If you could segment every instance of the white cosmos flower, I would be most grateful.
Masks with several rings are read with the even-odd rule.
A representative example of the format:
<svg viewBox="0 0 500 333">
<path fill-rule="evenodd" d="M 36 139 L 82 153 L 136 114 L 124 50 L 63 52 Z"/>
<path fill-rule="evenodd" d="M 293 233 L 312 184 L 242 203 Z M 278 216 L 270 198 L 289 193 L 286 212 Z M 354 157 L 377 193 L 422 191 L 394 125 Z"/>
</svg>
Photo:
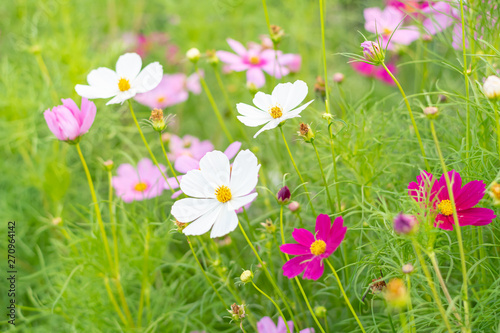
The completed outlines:
<svg viewBox="0 0 500 333">
<path fill-rule="evenodd" d="M 157 62 L 151 63 L 141 71 L 142 65 L 141 57 L 135 53 L 126 53 L 118 58 L 116 65 L 116 71 L 103 67 L 93 70 L 88 74 L 87 79 L 89 85 L 76 85 L 75 90 L 81 96 L 89 99 L 114 97 L 106 105 L 122 103 L 138 94 L 147 92 L 155 88 L 160 82 L 163 76 L 163 67 Z"/>
<path fill-rule="evenodd" d="M 213 151 L 206 154 L 200 161 L 200 170 L 190 170 L 181 180 L 180 187 L 183 192 L 193 198 L 185 198 L 175 202 L 171 211 L 172 215 L 180 222 L 186 223 L 191 222 L 182 232 L 187 235 L 201 235 L 212 229 L 210 237 L 214 238 L 223 236 L 234 230 L 238 224 L 238 219 L 235 211 L 253 201 L 258 194 L 253 192 L 257 183 L 260 166 L 255 155 L 248 150 L 242 150 L 236 157 L 231 168 L 228 157 L 220 151 Z"/>
<path fill-rule="evenodd" d="M 307 95 L 308 91 L 307 83 L 298 80 L 293 83 L 288 83 L 278 84 L 274 89 L 271 95 L 266 94 L 258 91 L 253 100 L 255 107 L 242 103 L 238 103 L 236 107 L 238 111 L 241 115 L 236 117 L 246 126 L 254 127 L 266 124 L 254 135 L 254 139 L 263 131 L 275 128 L 283 121 L 296 117 L 300 117 L 300 112 L 306 108 L 313 100 L 299 107 L 299 105 Z"/>
</svg>

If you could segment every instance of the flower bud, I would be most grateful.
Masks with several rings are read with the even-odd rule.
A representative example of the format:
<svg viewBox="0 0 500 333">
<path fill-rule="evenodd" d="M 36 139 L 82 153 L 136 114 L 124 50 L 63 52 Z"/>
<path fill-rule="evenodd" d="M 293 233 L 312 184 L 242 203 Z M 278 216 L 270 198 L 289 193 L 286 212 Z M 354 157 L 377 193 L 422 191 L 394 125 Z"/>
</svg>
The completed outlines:
<svg viewBox="0 0 500 333">
<path fill-rule="evenodd" d="M 380 279 L 372 279 L 372 283 L 370 287 L 372 294 L 377 294 L 385 290 L 386 286 L 387 286 L 384 280 L 383 281 L 383 277 L 378 278 Z"/>
<path fill-rule="evenodd" d="M 167 118 L 163 118 L 163 111 L 164 110 L 155 108 L 151 111 L 151 115 L 149 119 L 151 125 L 155 131 L 160 132 L 161 132 L 167 128 Z"/>
<path fill-rule="evenodd" d="M 114 165 L 113 161 L 111 160 L 107 160 L 103 162 L 103 165 L 106 171 L 111 171 L 113 169 Z"/>
<path fill-rule="evenodd" d="M 208 50 L 207 52 L 206 50 L 207 59 L 208 63 L 212 65 L 213 66 L 217 66 L 219 62 L 219 59 L 217 55 L 215 50 Z"/>
<path fill-rule="evenodd" d="M 236 321 L 240 321 L 244 319 L 246 314 L 245 315 L 244 305 L 238 305 L 235 303 L 234 302 L 231 306 L 231 309 L 227 311 L 231 314 L 231 316 L 232 320 Z"/>
<path fill-rule="evenodd" d="M 279 203 L 283 205 L 290 203 L 291 193 L 289 189 L 288 186 L 283 186 L 278 192 L 276 196 Z"/>
<path fill-rule="evenodd" d="M 275 233 L 276 229 L 276 227 L 273 223 L 272 220 L 268 219 L 267 218 L 266 222 L 260 224 L 266 229 L 267 232 L 271 234 Z"/>
<path fill-rule="evenodd" d="M 406 263 L 408 264 L 403 265 L 402 269 L 403 273 L 408 274 L 412 273 L 414 270 L 414 266 L 410 263 Z"/>
<path fill-rule="evenodd" d="M 248 90 L 252 95 L 252 96 L 255 95 L 258 91 L 258 89 L 254 82 L 247 81 L 246 86 Z"/>
<path fill-rule="evenodd" d="M 361 47 L 363 47 L 363 53 L 366 60 L 374 64 L 375 65 L 379 65 L 383 63 L 385 58 L 385 55 L 383 50 L 381 50 L 378 44 L 374 42 L 370 41 L 366 41 L 361 44 Z"/>
<path fill-rule="evenodd" d="M 498 99 L 500 98 L 500 78 L 494 75 L 493 76 L 489 76 L 486 80 L 483 85 L 483 90 L 486 97 L 491 100 Z"/>
<path fill-rule="evenodd" d="M 439 112 L 439 110 L 437 107 L 429 106 L 424 109 L 423 112 L 429 119 L 434 119 L 438 116 Z"/>
<path fill-rule="evenodd" d="M 345 75 L 342 73 L 335 73 L 333 76 L 333 81 L 337 83 L 342 83 L 344 80 L 345 79 Z"/>
<path fill-rule="evenodd" d="M 241 282 L 246 283 L 251 282 L 254 276 L 252 271 L 248 270 L 245 270 L 240 276 L 240 278 Z"/>
<path fill-rule="evenodd" d="M 422 40 L 425 42 L 429 42 L 433 40 L 431 39 L 433 39 L 431 35 L 425 34 L 423 35 L 422 36 Z"/>
<path fill-rule="evenodd" d="M 314 308 L 314 312 L 317 317 L 322 318 L 326 318 L 327 309 L 323 306 L 317 306 Z"/>
<path fill-rule="evenodd" d="M 196 48 L 191 48 L 186 52 L 186 56 L 191 62 L 195 63 L 199 60 L 201 55 L 200 51 Z"/>
<path fill-rule="evenodd" d="M 490 187 L 489 191 L 488 192 L 491 198 L 492 198 L 495 205 L 499 205 L 500 203 L 500 184 L 496 183 L 498 182 L 493 182 L 493 183 Z"/>
<path fill-rule="evenodd" d="M 417 220 L 414 215 L 409 215 L 400 213 L 394 220 L 394 229 L 397 233 L 402 234 L 408 234 L 412 232 L 417 224 Z"/>
<path fill-rule="evenodd" d="M 296 201 L 292 201 L 288 206 L 289 210 L 293 212 L 298 212 L 300 209 L 300 204 Z"/>
<path fill-rule="evenodd" d="M 313 141 L 315 136 L 314 133 L 309 125 L 304 123 L 299 124 L 299 128 L 298 135 L 303 138 L 305 142 L 310 143 Z"/>
<path fill-rule="evenodd" d="M 403 281 L 399 278 L 395 278 L 388 282 L 384 296 L 389 305 L 394 308 L 402 308 L 406 306 L 408 301 L 408 297 L 409 297 L 407 289 Z"/>
<path fill-rule="evenodd" d="M 326 112 L 322 114 L 322 118 L 329 121 L 329 122 L 333 120 L 333 115 L 330 113 Z"/>
<path fill-rule="evenodd" d="M 271 30 L 271 39 L 275 45 L 279 44 L 281 40 L 284 35 L 284 30 L 280 27 L 276 25 L 272 25 L 270 26 Z"/>
</svg>

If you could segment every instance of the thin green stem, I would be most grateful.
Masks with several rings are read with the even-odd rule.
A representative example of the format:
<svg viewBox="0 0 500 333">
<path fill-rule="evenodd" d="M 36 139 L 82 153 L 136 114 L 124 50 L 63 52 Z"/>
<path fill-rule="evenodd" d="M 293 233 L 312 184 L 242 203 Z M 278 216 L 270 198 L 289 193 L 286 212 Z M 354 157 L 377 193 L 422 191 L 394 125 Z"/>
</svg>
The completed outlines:
<svg viewBox="0 0 500 333">
<path fill-rule="evenodd" d="M 460 0 L 461 19 L 462 29 L 462 37 L 463 59 L 463 73 L 465 78 L 466 106 L 466 160 L 468 164 L 470 145 L 470 116 L 469 93 L 469 84 L 467 64 L 467 59 L 466 40 L 464 8 L 463 0 Z M 468 320 L 466 317 L 466 323 L 468 327 Z"/>
<path fill-rule="evenodd" d="M 228 307 L 226 303 L 220 294 L 208 275 L 206 273 L 202 265 L 197 256 L 195 251 L 189 238 L 189 236 L 186 236 L 187 240 L 188 243 L 192 253 L 202 273 L 216 294 L 222 303 L 225 309 L 229 308 Z"/>
<path fill-rule="evenodd" d="M 382 61 L 382 65 L 386 71 L 391 77 L 397 86 L 401 93 L 408 111 L 410 116 L 413 127 L 419 143 L 420 148 L 427 170 L 430 170 L 430 168 L 425 152 L 421 137 L 416 123 L 414 117 L 412 110 L 407 97 L 402 87 L 399 82 L 396 78 L 384 63 Z"/>
<path fill-rule="evenodd" d="M 435 287 L 434 282 L 425 262 L 425 260 L 422 255 L 419 244 L 417 243 L 415 239 L 412 239 L 413 245 L 417 255 L 419 261 L 432 293 L 437 306 L 442 317 L 446 327 L 449 333 L 454 333 L 450 325 L 445 309 L 444 309 L 440 298 Z"/>
<path fill-rule="evenodd" d="M 413 308 L 411 296 L 411 279 L 410 274 L 406 274 L 406 279 L 408 290 L 408 310 L 410 317 L 410 331 L 414 333 L 416 333 L 416 327 L 415 318 L 413 312 Z"/>
<path fill-rule="evenodd" d="M 145 146 L 149 153 L 153 162 L 157 167 L 161 174 L 165 180 L 172 193 L 176 192 L 170 184 L 166 176 L 162 170 L 155 156 L 150 148 L 148 143 L 142 131 L 139 123 L 138 122 L 132 106 L 132 104 L 130 100 L 128 100 L 129 108 L 134 121 Z"/>
<path fill-rule="evenodd" d="M 238 223 L 240 229 L 242 233 L 248 244 L 251 248 L 258 260 L 268 279 L 272 285 L 275 291 L 281 299 L 285 306 L 291 318 L 294 323 L 295 327 L 298 327 L 298 325 L 293 314 L 293 312 L 280 288 L 277 285 L 267 268 L 267 266 L 262 260 L 260 256 L 250 240 L 247 235 L 241 223 Z"/>
<path fill-rule="evenodd" d="M 346 302 L 357 322 L 360 328 L 363 333 L 367 333 L 366 332 L 354 309 L 353 308 L 345 292 L 339 277 L 335 269 L 328 259 L 323 260 L 328 264 L 334 275 L 338 283 L 340 289 Z"/>
<path fill-rule="evenodd" d="M 113 294 L 109 284 L 109 278 L 105 276 L 104 280 L 107 293 L 114 308 L 121 320 L 124 325 L 126 326 L 128 325 L 127 321 L 120 308 Z"/>
<path fill-rule="evenodd" d="M 115 261 L 115 270 L 119 273 L 119 257 L 118 246 L 117 233 L 117 229 L 114 211 L 113 198 L 112 174 L 111 169 L 107 172 L 108 176 L 108 201 L 109 209 L 110 223 L 112 228 L 113 248 L 113 252 Z"/>
<path fill-rule="evenodd" d="M 316 216 L 316 215 L 310 195 L 304 180 L 295 162 L 292 154 L 290 150 L 285 136 L 283 131 L 282 126 L 278 127 L 280 128 L 281 134 L 287 150 L 291 160 L 296 172 L 299 177 L 300 180 L 303 185 L 306 195 L 309 201 L 310 207 L 311 205 L 311 210 L 314 216 Z"/>
<path fill-rule="evenodd" d="M 500 119 L 498 107 L 496 100 L 492 103 L 493 105 L 493 110 L 494 108 L 496 126 L 497 142 L 497 149 L 500 159 Z"/>
<path fill-rule="evenodd" d="M 166 160 L 170 170 L 175 178 L 176 181 L 179 186 L 180 186 L 180 181 L 179 181 L 176 173 L 171 163 L 167 153 L 165 149 L 163 141 L 161 132 L 159 132 L 159 138 L 161 147 Z"/>
<path fill-rule="evenodd" d="M 149 255 L 149 249 L 150 231 L 149 226 L 146 226 L 147 230 L 146 229 L 146 234 L 144 248 L 143 266 L 142 279 L 140 295 L 139 307 L 138 312 L 138 327 L 141 327 L 143 310 L 144 299 L 149 293 L 147 292 L 149 285 L 148 273 Z M 147 300 L 145 304 L 150 304 Z"/>
<path fill-rule="evenodd" d="M 199 66 L 195 65 L 195 71 L 196 71 L 198 75 L 203 88 L 208 98 L 214 112 L 222 129 L 226 136 L 229 141 L 229 142 L 233 142 L 233 139 L 225 124 L 221 114 L 209 89 L 204 78 L 199 71 L 198 67 Z"/>
<path fill-rule="evenodd" d="M 280 308 L 272 298 L 263 291 L 252 281 L 251 282 L 251 283 L 257 291 L 258 291 L 264 296 L 271 301 L 278 311 L 281 317 L 285 323 L 288 333 L 293 333 L 290 329 L 287 321 L 283 313 Z"/>
<path fill-rule="evenodd" d="M 262 0 L 263 6 L 266 22 L 269 32 L 270 36 L 272 36 L 272 32 L 270 23 L 268 11 L 267 7 L 266 0 Z"/>
<path fill-rule="evenodd" d="M 434 140 L 447 185 L 448 194 L 453 208 L 453 218 L 457 235 L 457 239 L 459 247 L 461 261 L 462 277 L 463 278 L 462 285 L 462 293 L 464 305 L 465 321 L 465 326 L 468 332 L 471 330 L 469 318 L 468 284 L 466 261 L 462 237 L 461 230 L 456 209 L 455 200 L 451 182 L 448 174 L 446 165 L 441 151 L 434 124 L 434 120 L 431 120 L 430 123 L 431 130 Z"/>
<path fill-rule="evenodd" d="M 314 140 L 312 140 L 311 143 L 315 151 L 318 162 L 323 180 L 325 189 L 327 196 L 328 201 L 330 205 L 331 211 L 332 215 L 333 214 L 335 210 L 333 200 L 332 202 L 331 196 L 329 191 L 329 187 L 326 179 L 321 161 L 318 151 L 314 142 Z"/>
</svg>

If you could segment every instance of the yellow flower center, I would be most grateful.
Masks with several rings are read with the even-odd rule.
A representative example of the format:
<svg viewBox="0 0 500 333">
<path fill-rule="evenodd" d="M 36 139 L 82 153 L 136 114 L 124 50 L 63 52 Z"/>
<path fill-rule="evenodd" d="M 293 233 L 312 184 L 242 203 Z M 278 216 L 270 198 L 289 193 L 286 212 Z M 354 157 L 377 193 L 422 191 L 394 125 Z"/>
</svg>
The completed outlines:
<svg viewBox="0 0 500 333">
<path fill-rule="evenodd" d="M 278 106 L 273 106 L 270 110 L 269 112 L 270 114 L 274 119 L 279 118 L 283 115 L 282 109 Z"/>
<path fill-rule="evenodd" d="M 223 185 L 221 185 L 216 189 L 215 194 L 218 201 L 224 203 L 228 202 L 232 197 L 231 191 L 227 186 Z"/>
<path fill-rule="evenodd" d="M 311 253 L 317 256 L 322 254 L 325 252 L 326 248 L 326 243 L 322 240 L 316 240 L 311 244 L 310 249 Z"/>
<path fill-rule="evenodd" d="M 134 186 L 134 188 L 135 190 L 141 192 L 145 191 L 148 187 L 149 186 L 145 183 L 140 182 L 138 183 Z"/>
<path fill-rule="evenodd" d="M 386 28 L 383 29 L 383 34 L 387 36 L 389 36 L 393 33 L 392 32 L 390 29 Z"/>
<path fill-rule="evenodd" d="M 249 62 L 254 65 L 255 65 L 259 64 L 260 60 L 258 56 L 252 56 L 251 58 L 250 56 Z"/>
<path fill-rule="evenodd" d="M 167 99 L 163 96 L 161 96 L 157 98 L 157 102 L 160 103 L 165 101 Z"/>
<path fill-rule="evenodd" d="M 126 91 L 130 89 L 130 83 L 128 79 L 124 78 L 120 78 L 120 79 L 118 83 L 118 87 L 121 92 Z"/>
<path fill-rule="evenodd" d="M 438 208 L 441 214 L 447 216 L 449 216 L 453 214 L 454 207 L 450 200 L 443 200 L 438 204 Z"/>
</svg>

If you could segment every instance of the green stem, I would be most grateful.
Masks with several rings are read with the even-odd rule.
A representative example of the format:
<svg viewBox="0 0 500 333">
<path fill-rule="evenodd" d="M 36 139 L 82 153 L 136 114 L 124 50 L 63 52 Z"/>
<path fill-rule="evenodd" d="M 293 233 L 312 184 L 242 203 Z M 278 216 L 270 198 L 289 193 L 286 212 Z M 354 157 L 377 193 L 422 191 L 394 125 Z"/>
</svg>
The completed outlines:
<svg viewBox="0 0 500 333">
<path fill-rule="evenodd" d="M 206 273 L 203 267 L 196 254 L 189 238 L 189 236 L 186 236 L 187 240 L 188 243 L 192 253 L 202 273 L 216 294 L 222 303 L 225 309 L 229 308 L 228 307 L 226 303 L 214 285 L 210 278 Z"/>
<path fill-rule="evenodd" d="M 146 226 L 147 229 L 144 247 L 143 270 L 141 287 L 138 314 L 138 327 L 141 327 L 142 319 L 143 307 L 145 295 L 148 295 L 147 289 L 149 285 L 148 273 L 149 253 L 149 247 L 150 233 L 149 226 Z M 149 304 L 149 301 L 146 301 L 146 304 Z"/>
<path fill-rule="evenodd" d="M 161 132 L 159 132 L 159 138 L 161 147 L 166 160 L 170 170 L 175 178 L 176 181 L 179 186 L 180 186 L 180 181 L 179 181 L 176 173 L 171 163 L 167 153 L 165 149 L 163 141 Z"/>
<path fill-rule="evenodd" d="M 295 162 L 292 154 L 290 150 L 285 136 L 283 131 L 282 126 L 279 126 L 283 140 L 293 165 L 298 176 L 300 180 L 304 187 L 305 192 L 310 204 L 313 215 L 316 216 L 316 215 L 310 195 L 304 180 Z"/>
<path fill-rule="evenodd" d="M 333 214 L 335 210 L 333 200 L 332 202 L 331 196 L 329 191 L 329 187 L 326 179 L 321 161 L 318 151 L 314 142 L 314 140 L 312 140 L 311 143 L 313 147 L 316 154 L 316 155 L 320 169 L 324 184 L 326 193 L 327 194 L 327 198 L 329 202 L 331 210 L 332 215 Z"/>
<path fill-rule="evenodd" d="M 406 279 L 408 290 L 408 311 L 410 315 L 410 331 L 414 333 L 416 333 L 416 327 L 415 318 L 413 313 L 413 309 L 411 295 L 411 279 L 410 274 L 406 274 Z"/>
<path fill-rule="evenodd" d="M 462 292 L 464 305 L 465 321 L 465 326 L 467 331 L 471 331 L 469 317 L 468 285 L 467 271 L 465 254 L 463 244 L 462 236 L 457 213 L 456 209 L 455 200 L 451 183 L 440 147 L 435 129 L 433 120 L 431 120 L 430 123 L 431 130 L 441 164 L 445 178 L 448 192 L 449 196 L 453 209 L 453 217 L 456 231 L 460 254 L 461 262 L 462 276 L 463 280 L 462 285 Z"/>
<path fill-rule="evenodd" d="M 242 223 L 238 223 L 240 229 L 244 237 L 254 253 L 258 260 L 268 279 L 272 285 L 275 291 L 281 299 L 287 309 L 287 311 L 289 314 L 291 318 L 294 323 L 295 327 L 299 327 L 296 321 L 290 306 L 289 305 L 284 295 L 281 290 L 277 285 L 273 278 L 269 272 L 266 265 L 262 260 L 260 256 L 250 240 L 241 224 Z"/>
<path fill-rule="evenodd" d="M 138 122 L 132 106 L 132 104 L 130 100 L 128 100 L 129 108 L 134 121 L 141 137 L 145 146 L 149 153 L 153 162 L 157 167 L 161 174 L 165 180 L 172 193 L 176 193 L 172 186 L 170 186 L 169 182 L 166 176 L 162 170 L 151 149 L 150 148 Z"/>
<path fill-rule="evenodd" d="M 252 281 L 251 282 L 255 289 L 261 293 L 264 296 L 271 301 L 278 311 L 286 326 L 288 333 L 293 333 L 290 329 L 287 321 L 279 306 L 278 306 L 274 300 L 263 291 Z"/>
<path fill-rule="evenodd" d="M 208 98 L 214 112 L 222 129 L 224 132 L 229 142 L 233 142 L 233 139 L 225 124 L 221 114 L 209 89 L 204 78 L 199 71 L 198 67 L 199 66 L 195 65 L 195 71 L 196 71 L 198 75 L 203 88 Z"/>
<path fill-rule="evenodd" d="M 107 277 L 104 278 L 106 290 L 113 306 L 115 310 L 120 318 L 123 324 L 126 326 L 128 325 L 127 321 L 120 308 L 113 294 L 109 284 L 109 278 Z"/>
<path fill-rule="evenodd" d="M 427 170 L 431 170 L 428 162 L 426 156 L 424 148 L 417 125 L 414 118 L 412 110 L 406 95 L 402 87 L 399 82 L 396 78 L 384 63 L 382 61 L 382 65 L 386 71 L 391 77 L 399 89 L 403 97 L 404 101 L 409 113 L 413 127 L 419 143 L 420 148 Z"/>
<path fill-rule="evenodd" d="M 117 232 L 115 216 L 113 206 L 114 208 L 113 201 L 113 196 L 112 175 L 112 171 L 110 170 L 107 172 L 108 176 L 108 182 L 109 186 L 108 191 L 109 194 L 108 199 L 109 210 L 110 222 L 112 228 L 113 248 L 113 252 L 115 260 L 115 267 L 116 271 L 119 271 L 119 258 L 118 247 Z"/>
<path fill-rule="evenodd" d="M 362 324 L 352 306 L 345 292 L 339 277 L 335 269 L 328 259 L 323 260 L 328 264 L 334 275 L 338 283 L 340 289 L 346 302 L 357 322 L 360 328 L 363 333 L 367 333 L 366 332 Z"/>
<path fill-rule="evenodd" d="M 266 22 L 269 32 L 270 36 L 272 36 L 272 32 L 269 17 L 268 12 L 267 5 L 265 0 L 262 0 L 263 6 Z"/>
<path fill-rule="evenodd" d="M 498 107 L 496 100 L 493 104 L 492 102 L 495 115 L 496 128 L 497 136 L 497 148 L 499 156 L 500 159 L 500 119 Z"/>
<path fill-rule="evenodd" d="M 465 21 L 463 0 L 460 0 L 461 13 L 462 33 L 463 62 L 463 72 L 465 79 L 466 101 L 466 160 L 468 164 L 470 144 L 470 116 L 469 93 L 469 82 L 467 70 L 467 57 L 466 44 Z M 466 324 L 468 327 L 468 319 L 466 316 Z"/>
</svg>

